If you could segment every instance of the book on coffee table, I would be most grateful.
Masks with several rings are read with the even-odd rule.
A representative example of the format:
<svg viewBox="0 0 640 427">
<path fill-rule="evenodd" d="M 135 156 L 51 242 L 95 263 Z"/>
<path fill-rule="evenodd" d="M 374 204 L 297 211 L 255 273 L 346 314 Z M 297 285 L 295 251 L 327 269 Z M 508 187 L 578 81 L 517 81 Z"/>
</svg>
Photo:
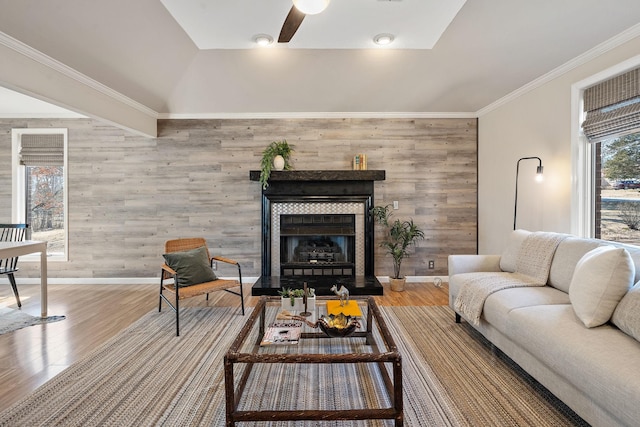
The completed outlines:
<svg viewBox="0 0 640 427">
<path fill-rule="evenodd" d="M 352 300 L 345 302 L 345 306 L 341 306 L 339 300 L 328 300 L 326 304 L 327 310 L 328 315 L 337 315 L 341 313 L 347 316 L 358 317 L 362 317 L 362 312 L 356 301 Z"/>
<path fill-rule="evenodd" d="M 298 344 L 302 329 L 302 322 L 296 321 L 286 321 L 282 322 L 275 322 L 269 325 L 266 330 L 260 344 L 261 346 L 276 345 L 291 345 Z"/>
</svg>

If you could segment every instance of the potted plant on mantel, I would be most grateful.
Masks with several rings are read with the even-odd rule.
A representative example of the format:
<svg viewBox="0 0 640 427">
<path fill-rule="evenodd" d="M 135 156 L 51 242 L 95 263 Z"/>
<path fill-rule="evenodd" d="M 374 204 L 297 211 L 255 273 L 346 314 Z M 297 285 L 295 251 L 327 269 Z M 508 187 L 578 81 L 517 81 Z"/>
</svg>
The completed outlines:
<svg viewBox="0 0 640 427">
<path fill-rule="evenodd" d="M 391 256 L 393 261 L 394 271 L 393 275 L 390 279 L 390 286 L 392 291 L 403 291 L 406 280 L 406 278 L 401 276 L 400 270 L 403 259 L 410 255 L 410 247 L 416 245 L 417 240 L 424 239 L 424 233 L 418 226 L 414 224 L 413 219 L 403 221 L 396 219 L 391 223 L 391 204 L 384 206 L 376 206 L 370 210 L 375 222 L 386 228 L 386 234 L 383 240 L 380 244 Z"/>
<path fill-rule="evenodd" d="M 273 141 L 262 153 L 260 181 L 264 190 L 268 187 L 268 181 L 272 170 L 291 170 L 290 157 L 294 147 L 288 144 L 286 140 L 280 141 Z"/>
</svg>

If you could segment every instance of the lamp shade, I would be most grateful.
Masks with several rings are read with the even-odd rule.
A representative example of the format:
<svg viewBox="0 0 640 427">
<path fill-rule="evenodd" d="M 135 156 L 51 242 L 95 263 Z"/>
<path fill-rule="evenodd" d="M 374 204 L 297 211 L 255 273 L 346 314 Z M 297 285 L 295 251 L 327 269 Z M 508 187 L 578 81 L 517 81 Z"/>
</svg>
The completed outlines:
<svg viewBox="0 0 640 427">
<path fill-rule="evenodd" d="M 312 15 L 317 14 L 325 10 L 329 4 L 331 0 L 293 0 L 294 6 L 301 12 L 307 15 Z"/>
</svg>

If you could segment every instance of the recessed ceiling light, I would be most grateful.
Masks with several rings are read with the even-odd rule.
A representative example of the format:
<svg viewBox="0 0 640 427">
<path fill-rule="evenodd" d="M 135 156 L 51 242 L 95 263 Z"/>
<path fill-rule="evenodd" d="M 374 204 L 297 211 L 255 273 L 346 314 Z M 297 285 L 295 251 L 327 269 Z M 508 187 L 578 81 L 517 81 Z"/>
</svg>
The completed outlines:
<svg viewBox="0 0 640 427">
<path fill-rule="evenodd" d="M 383 34 L 379 34 L 374 37 L 373 40 L 377 45 L 381 45 L 381 46 L 390 44 L 394 41 L 394 37 L 392 34 L 384 33 Z"/>
<path fill-rule="evenodd" d="M 272 44 L 274 40 L 272 39 L 274 38 L 269 35 L 265 34 L 259 34 L 253 37 L 254 42 L 260 46 L 267 46 Z"/>
</svg>

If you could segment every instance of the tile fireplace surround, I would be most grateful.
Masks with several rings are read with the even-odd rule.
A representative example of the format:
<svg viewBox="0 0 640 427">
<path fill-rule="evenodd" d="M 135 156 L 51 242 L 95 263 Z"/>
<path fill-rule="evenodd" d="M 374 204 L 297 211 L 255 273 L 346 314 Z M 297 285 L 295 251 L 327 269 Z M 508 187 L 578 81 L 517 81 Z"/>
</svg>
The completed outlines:
<svg viewBox="0 0 640 427">
<path fill-rule="evenodd" d="M 374 223 L 369 211 L 374 205 L 374 181 L 385 180 L 385 170 L 349 171 L 330 170 L 328 171 L 273 171 L 270 177 L 269 186 L 262 191 L 261 231 L 262 259 L 261 276 L 253 286 L 251 295 L 275 295 L 283 287 L 301 288 L 304 282 L 316 289 L 317 295 L 330 295 L 329 288 L 335 284 L 346 286 L 352 295 L 381 295 L 384 290 L 374 274 Z M 353 216 L 355 220 L 354 259 L 355 267 L 352 275 L 334 275 L 326 272 L 309 274 L 314 268 L 303 269 L 304 274 L 294 275 L 281 275 L 280 261 L 281 253 L 280 219 L 282 214 L 305 215 L 340 214 Z M 259 182 L 260 171 L 250 171 L 250 180 Z"/>
</svg>

